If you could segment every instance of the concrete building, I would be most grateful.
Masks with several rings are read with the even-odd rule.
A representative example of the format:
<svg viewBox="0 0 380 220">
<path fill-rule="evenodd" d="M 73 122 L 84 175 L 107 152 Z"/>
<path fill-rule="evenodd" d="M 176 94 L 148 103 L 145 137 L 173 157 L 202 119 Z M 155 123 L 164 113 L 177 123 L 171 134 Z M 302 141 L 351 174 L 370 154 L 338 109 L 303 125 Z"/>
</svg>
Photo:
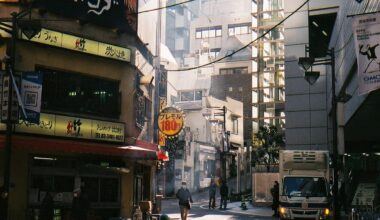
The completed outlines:
<svg viewBox="0 0 380 220">
<path fill-rule="evenodd" d="M 298 57 L 305 57 L 305 46 L 309 46 L 319 53 L 315 48 L 320 48 L 326 52 L 332 28 L 334 24 L 336 12 L 338 11 L 339 1 L 321 0 L 311 0 L 287 20 L 284 22 L 285 34 L 285 69 L 286 101 L 285 105 L 286 115 L 286 149 L 295 149 L 326 150 L 331 149 L 331 140 L 332 135 L 330 127 L 328 114 L 331 110 L 329 91 L 331 87 L 331 79 L 326 72 L 329 67 L 321 66 L 314 66 L 313 70 L 322 72 L 319 78 L 312 86 L 304 79 L 304 73 L 298 65 Z M 301 0 L 295 1 L 285 1 L 284 7 L 285 17 L 293 12 L 305 2 Z M 328 36 L 326 36 L 319 30 L 314 30 L 313 20 L 318 26 L 324 23 L 329 24 L 325 31 Z M 328 20 L 323 20 L 326 16 Z M 318 33 L 318 35 L 313 35 L 313 33 Z M 318 57 L 323 55 L 316 54 Z"/>
<path fill-rule="evenodd" d="M 150 123 L 153 116 L 151 85 L 137 80 L 152 73 L 146 69 L 153 69 L 153 56 L 137 35 L 137 16 L 126 18 L 124 1 L 113 1 L 114 5 L 110 11 L 104 11 L 79 1 L 66 2 L 38 0 L 30 11 L 26 0 L 19 4 L 14 1 L 0 1 L 0 30 L 7 30 L 17 28 L 16 32 L 21 34 L 13 37 L 0 31 L 0 57 L 10 56 L 14 58 L 15 76 L 25 76 L 26 72 L 39 73 L 43 75 L 40 119 L 35 123 L 22 120 L 16 122 L 11 131 L 12 140 L 9 146 L 8 138 L 5 134 L 5 124 L 1 123 L 0 169 L 1 185 L 10 185 L 8 215 L 10 219 L 38 219 L 41 203 L 47 192 L 51 193 L 54 201 L 56 218 L 70 218 L 74 190 L 80 188 L 88 195 L 92 210 L 91 219 L 115 217 L 116 216 L 131 217 L 133 207 L 143 200 L 154 200 L 154 177 L 157 158 L 156 145 L 151 144 L 152 133 L 141 134 L 147 118 Z M 128 1 L 128 14 L 137 12 L 137 1 Z M 23 14 L 17 17 L 17 26 L 9 26 L 10 17 L 12 12 Z M 34 29 L 36 36 L 27 37 L 27 30 L 38 26 L 43 29 Z M 8 66 L 2 67 L 2 73 L 9 73 Z M 10 164 L 4 162 L 11 158 Z M 1 209 L 0 215 L 6 213 Z"/>
<path fill-rule="evenodd" d="M 328 150 L 332 153 L 337 152 L 338 162 L 337 166 L 340 197 L 339 200 L 348 211 L 354 206 L 366 204 L 358 201 L 374 201 L 373 195 L 377 189 L 376 184 L 380 172 L 379 165 L 379 138 L 377 132 L 379 89 L 363 94 L 359 93 L 359 79 L 355 40 L 353 28 L 354 17 L 367 13 L 379 11 L 380 1 L 315 1 L 310 1 L 285 22 L 285 41 L 286 101 L 286 149 Z M 320 76 L 312 86 L 304 78 L 304 72 L 299 70 L 298 63 L 299 57 L 311 56 L 332 59 L 325 51 L 334 48 L 334 65 L 315 66 L 312 71 L 320 71 Z M 331 103 L 333 96 L 337 102 L 337 146 L 333 145 L 333 122 L 331 114 L 334 110 Z M 285 1 L 285 15 L 290 14 L 305 1 Z M 357 192 L 362 190 L 365 185 L 369 197 L 362 197 Z M 332 94 L 332 83 L 335 83 L 336 93 Z M 336 82 L 332 82 L 332 75 L 335 71 Z M 306 45 L 309 49 L 307 54 L 305 50 Z"/>
<path fill-rule="evenodd" d="M 190 2 L 185 4 L 179 4 L 176 6 L 168 8 L 162 17 L 164 22 L 165 28 L 161 35 L 164 40 L 165 44 L 169 49 L 173 55 L 177 62 L 179 66 L 183 66 L 185 57 L 190 51 L 190 37 L 189 33 L 190 23 L 197 15 L 198 7 L 199 2 Z M 166 6 L 176 4 L 181 2 L 176 0 L 169 0 L 165 2 Z"/>
<path fill-rule="evenodd" d="M 340 190 L 345 196 L 341 198 L 344 205 L 349 211 L 352 206 L 367 204 L 358 202 L 366 199 L 376 206 L 378 205 L 378 201 L 375 195 L 378 190 L 378 183 L 380 174 L 379 151 L 379 147 L 380 139 L 377 130 L 379 117 L 377 113 L 379 110 L 379 100 L 380 90 L 376 89 L 366 93 L 362 94 L 361 81 L 362 71 L 366 68 L 367 64 L 363 64 L 359 65 L 357 61 L 362 54 L 357 55 L 356 47 L 359 48 L 360 42 L 356 42 L 355 31 L 353 29 L 353 23 L 360 24 L 367 18 L 359 15 L 368 13 L 372 22 L 377 16 L 380 9 L 380 1 L 364 1 L 360 3 L 357 1 L 349 2 L 339 1 L 339 10 L 337 14 L 329 45 L 330 48 L 335 48 L 336 96 L 339 102 L 337 107 L 338 122 L 338 146 L 339 160 L 343 167 L 339 172 L 339 180 L 341 184 Z M 331 88 L 331 68 L 326 67 L 329 83 L 327 88 Z M 368 188 L 368 196 L 361 197 L 358 192 L 362 191 L 363 187 Z M 365 73 L 369 77 L 378 75 L 378 71 L 374 73 Z M 348 93 L 351 97 L 350 99 L 346 98 Z M 328 97 L 331 97 L 331 92 L 328 92 Z"/>
</svg>

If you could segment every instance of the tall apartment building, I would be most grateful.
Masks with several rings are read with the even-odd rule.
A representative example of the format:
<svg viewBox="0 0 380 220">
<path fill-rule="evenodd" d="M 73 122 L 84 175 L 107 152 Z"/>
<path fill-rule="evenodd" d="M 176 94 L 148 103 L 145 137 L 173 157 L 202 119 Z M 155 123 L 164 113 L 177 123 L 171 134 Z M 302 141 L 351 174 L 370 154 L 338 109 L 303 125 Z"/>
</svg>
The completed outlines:
<svg viewBox="0 0 380 220">
<path fill-rule="evenodd" d="M 179 65 L 181 67 L 184 63 L 184 59 L 185 55 L 189 53 L 190 42 L 190 38 L 189 33 L 190 23 L 193 18 L 197 16 L 197 8 L 198 6 L 196 2 L 192 2 L 184 4 L 179 4 L 173 7 L 169 7 L 165 12 L 165 14 L 162 18 L 166 29 L 162 33 L 163 42 L 164 42 L 171 52 Z M 167 0 L 165 4 L 168 5 L 172 5 L 181 2 L 177 0 Z"/>
<path fill-rule="evenodd" d="M 257 131 L 260 126 L 271 125 L 275 125 L 280 131 L 285 129 L 285 73 L 284 58 L 285 54 L 284 43 L 284 24 L 277 25 L 284 17 L 284 0 L 258 0 L 252 2 L 252 39 L 254 40 L 265 34 L 264 36 L 255 41 L 252 45 L 252 56 L 253 60 L 252 65 L 252 115 L 253 131 Z"/>
</svg>

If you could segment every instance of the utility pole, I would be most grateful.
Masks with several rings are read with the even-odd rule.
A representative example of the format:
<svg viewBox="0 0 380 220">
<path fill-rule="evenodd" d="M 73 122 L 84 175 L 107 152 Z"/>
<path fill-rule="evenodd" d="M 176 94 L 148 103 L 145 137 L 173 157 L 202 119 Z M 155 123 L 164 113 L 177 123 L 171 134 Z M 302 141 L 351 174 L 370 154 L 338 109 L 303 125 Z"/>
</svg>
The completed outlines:
<svg viewBox="0 0 380 220">
<path fill-rule="evenodd" d="M 12 116 L 13 92 L 12 73 L 14 72 L 15 58 L 15 50 L 17 31 L 17 19 L 18 13 L 14 12 L 11 14 L 12 18 L 12 33 L 10 47 L 7 48 L 7 53 L 4 59 L 6 72 L 4 78 L 7 77 L 8 91 L 7 96 L 3 94 L 3 98 L 2 102 L 5 103 L 7 102 L 7 114 L 5 122 L 6 123 L 5 146 L 4 172 L 4 181 L 3 190 L 1 193 L 1 197 L 4 201 L 4 206 L 2 211 L 2 219 L 7 220 L 9 215 L 9 196 L 11 177 L 11 166 L 12 144 Z M 3 90 L 6 85 L 3 84 Z M 3 100 L 7 98 L 7 101 Z M 3 79 L 3 83 L 5 82 Z"/>
</svg>

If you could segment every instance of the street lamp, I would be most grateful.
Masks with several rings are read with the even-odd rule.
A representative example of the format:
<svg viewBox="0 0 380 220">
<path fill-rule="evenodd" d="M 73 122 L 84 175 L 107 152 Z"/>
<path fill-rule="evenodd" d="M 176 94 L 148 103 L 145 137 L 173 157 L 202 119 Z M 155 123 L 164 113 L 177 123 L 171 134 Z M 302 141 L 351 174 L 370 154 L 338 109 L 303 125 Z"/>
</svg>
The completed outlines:
<svg viewBox="0 0 380 220">
<path fill-rule="evenodd" d="M 333 163 L 333 192 L 334 200 L 333 198 L 334 219 L 337 220 L 339 219 L 339 215 L 338 188 L 338 169 L 337 162 L 338 158 L 337 141 L 337 99 L 335 85 L 336 80 L 335 71 L 335 59 L 334 48 L 332 48 L 327 50 L 328 57 L 324 59 L 317 59 L 317 60 L 312 57 L 300 57 L 298 64 L 305 72 L 305 78 L 311 86 L 316 82 L 319 77 L 320 73 L 312 70 L 312 66 L 321 65 L 331 65 L 331 85 L 332 97 L 331 101 L 332 111 L 332 119 L 333 145 L 332 143 L 333 157 L 332 159 Z M 307 54 L 309 51 L 309 47 L 308 46 L 304 47 Z M 311 69 L 311 71 L 307 70 Z"/>
</svg>

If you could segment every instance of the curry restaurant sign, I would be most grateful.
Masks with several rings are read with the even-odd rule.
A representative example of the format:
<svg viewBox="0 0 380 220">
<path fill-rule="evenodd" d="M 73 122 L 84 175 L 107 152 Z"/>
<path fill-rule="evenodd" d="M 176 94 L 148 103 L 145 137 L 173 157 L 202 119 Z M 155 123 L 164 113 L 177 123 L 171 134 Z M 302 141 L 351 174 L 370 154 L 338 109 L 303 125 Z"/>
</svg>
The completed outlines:
<svg viewBox="0 0 380 220">
<path fill-rule="evenodd" d="M 130 49 L 113 45 L 95 41 L 81 37 L 76 36 L 50 30 L 42 28 L 41 31 L 32 38 L 30 40 L 31 41 L 39 43 L 67 49 L 104 57 L 123 61 L 130 62 L 131 54 Z M 22 34 L 22 39 L 29 40 L 25 34 Z"/>
<path fill-rule="evenodd" d="M 110 122 L 90 119 L 58 115 L 41 113 L 40 118 L 39 124 L 35 124 L 25 121 L 21 121 L 15 126 L 15 131 L 19 132 L 37 134 L 54 136 L 61 137 L 65 137 L 83 139 L 99 140 L 102 141 L 119 142 L 124 143 L 124 135 L 125 127 L 123 123 Z"/>
</svg>

